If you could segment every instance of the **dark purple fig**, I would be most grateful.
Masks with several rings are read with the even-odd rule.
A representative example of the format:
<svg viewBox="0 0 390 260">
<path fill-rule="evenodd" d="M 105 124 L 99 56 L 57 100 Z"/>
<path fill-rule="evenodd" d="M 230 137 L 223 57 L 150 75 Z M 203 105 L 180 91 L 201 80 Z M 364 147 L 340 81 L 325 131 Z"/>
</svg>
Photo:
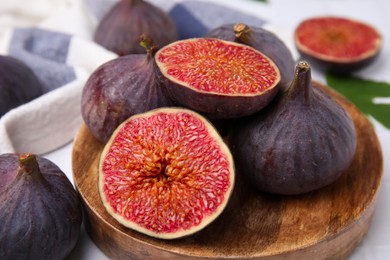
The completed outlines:
<svg viewBox="0 0 390 260">
<path fill-rule="evenodd" d="M 252 184 L 257 188 L 263 191 L 281 194 L 299 194 L 315 190 L 334 182 L 350 165 L 354 157 L 356 146 L 356 133 L 354 124 L 351 118 L 344 109 L 329 96 L 314 86 L 311 80 L 311 69 L 308 63 L 302 61 L 297 65 L 294 79 L 289 89 L 273 101 L 268 107 L 237 127 L 231 137 L 231 147 L 239 172 L 246 175 Z"/>
<path fill-rule="evenodd" d="M 76 191 L 65 174 L 52 162 L 47 159 L 31 154 L 1 154 L 0 159 L 0 259 L 64 259 L 72 250 L 78 241 L 82 220 L 81 205 Z"/>
<path fill-rule="evenodd" d="M 0 55 L 0 117 L 2 116 L 10 110 L 30 101 L 38 97 L 43 94 L 43 89 L 39 81 L 34 73 L 25 63 L 18 59 L 11 56 Z"/>
<path fill-rule="evenodd" d="M 280 84 L 283 89 L 287 89 L 293 79 L 294 75 L 295 60 L 294 59 L 291 52 L 282 40 L 277 35 L 272 32 L 260 27 L 251 26 L 241 23 L 235 24 L 227 24 L 216 28 L 208 32 L 204 37 L 212 37 L 244 44 L 251 46 L 267 56 L 276 64 L 280 71 L 281 75 L 281 79 Z"/>
<path fill-rule="evenodd" d="M 94 41 L 111 51 L 121 56 L 129 54 L 138 54 L 145 53 L 145 49 L 139 46 L 139 36 L 144 33 L 149 34 L 160 47 L 165 45 L 178 39 L 178 34 L 176 26 L 170 16 L 158 7 L 144 0 L 120 0 L 109 10 L 99 23 L 94 36 Z"/>
<path fill-rule="evenodd" d="M 95 70 L 88 79 L 84 87 L 82 94 L 81 110 L 84 121 L 90 130 L 93 136 L 103 143 L 107 142 L 117 126 L 130 116 L 160 107 L 173 105 L 172 101 L 163 94 L 156 80 L 153 57 L 157 47 L 153 42 L 150 37 L 143 35 L 140 43 L 146 48 L 147 54 L 132 54 L 120 57 L 105 63 Z"/>
</svg>

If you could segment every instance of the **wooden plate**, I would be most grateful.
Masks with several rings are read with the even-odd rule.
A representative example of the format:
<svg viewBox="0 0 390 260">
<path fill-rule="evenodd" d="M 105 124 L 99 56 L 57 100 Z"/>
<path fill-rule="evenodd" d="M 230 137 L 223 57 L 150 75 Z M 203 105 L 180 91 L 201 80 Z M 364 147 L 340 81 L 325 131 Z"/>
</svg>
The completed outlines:
<svg viewBox="0 0 390 260">
<path fill-rule="evenodd" d="M 319 86 L 332 96 L 350 113 L 356 126 L 358 142 L 356 155 L 350 168 L 334 183 L 322 189 L 307 194 L 295 196 L 281 196 L 267 194 L 253 190 L 238 174 L 234 192 L 227 207 L 218 219 L 201 231 L 185 238 L 173 240 L 161 240 L 149 237 L 124 227 L 107 214 L 101 202 L 98 192 L 98 161 L 103 145 L 94 139 L 85 125 L 81 126 L 75 140 L 72 155 L 72 162 L 74 182 L 80 194 L 85 211 L 85 224 L 87 231 L 95 243 L 109 258 L 116 259 L 265 259 L 342 259 L 349 255 L 361 240 L 367 231 L 374 213 L 376 196 L 380 186 L 383 169 L 383 159 L 379 142 L 372 126 L 363 114 L 350 102 L 330 88 Z"/>
</svg>

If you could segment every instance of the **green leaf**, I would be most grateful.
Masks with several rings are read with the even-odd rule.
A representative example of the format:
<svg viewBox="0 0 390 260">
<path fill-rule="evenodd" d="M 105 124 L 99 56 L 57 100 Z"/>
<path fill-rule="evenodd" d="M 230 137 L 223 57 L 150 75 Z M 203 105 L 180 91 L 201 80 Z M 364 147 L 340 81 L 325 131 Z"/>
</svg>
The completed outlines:
<svg viewBox="0 0 390 260">
<path fill-rule="evenodd" d="M 252 0 L 254 1 L 267 3 L 267 0 Z"/>
<path fill-rule="evenodd" d="M 390 130 L 390 105 L 388 101 L 382 103 L 374 102 L 374 98 L 390 98 L 390 84 L 383 82 L 378 82 L 371 80 L 364 79 L 352 76 L 338 76 L 328 73 L 327 72 L 326 77 L 327 84 L 343 95 L 358 107 L 364 114 L 372 116 L 384 126 Z"/>
</svg>

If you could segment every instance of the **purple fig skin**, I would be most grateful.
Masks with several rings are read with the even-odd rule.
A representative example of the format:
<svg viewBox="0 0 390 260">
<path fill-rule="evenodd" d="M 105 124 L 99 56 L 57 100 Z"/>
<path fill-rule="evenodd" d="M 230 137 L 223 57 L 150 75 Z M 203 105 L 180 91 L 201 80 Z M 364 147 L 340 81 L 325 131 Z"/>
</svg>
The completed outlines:
<svg viewBox="0 0 390 260">
<path fill-rule="evenodd" d="M 130 116 L 156 108 L 173 106 L 174 104 L 170 99 L 165 96 L 157 82 L 154 71 L 155 70 L 151 53 L 146 54 L 133 54 L 120 57 L 110 61 L 102 65 L 93 72 L 84 87 L 82 94 L 81 109 L 83 119 L 94 137 L 103 143 L 106 143 L 116 128 L 121 123 Z"/>
<path fill-rule="evenodd" d="M 294 76 L 295 61 L 291 52 L 282 40 L 275 34 L 263 28 L 254 26 L 249 26 L 245 24 L 239 23 L 237 24 L 226 24 L 211 30 L 203 37 L 208 37 L 217 38 L 229 41 L 231 41 L 248 45 L 258 50 L 267 56 L 276 64 L 280 71 L 281 77 L 280 85 L 282 90 L 286 90 L 290 85 Z"/>
<path fill-rule="evenodd" d="M 243 122 L 235 130 L 231 137 L 231 147 L 237 166 L 238 171 L 246 175 L 252 184 L 258 189 L 266 192 L 289 195 L 309 192 L 323 187 L 335 181 L 351 165 L 356 149 L 356 133 L 354 124 L 348 113 L 329 96 L 314 86 L 311 80 L 311 72 L 309 64 L 305 62 L 298 62 L 295 78 L 289 89 L 274 100 L 269 107 Z"/>
<path fill-rule="evenodd" d="M 145 49 L 139 46 L 139 36 L 144 33 L 150 35 L 159 47 L 161 47 L 178 39 L 179 38 L 176 26 L 170 16 L 158 7 L 143 0 L 119 0 L 108 12 L 99 23 L 94 36 L 94 41 L 111 51 L 121 56 L 129 54 L 141 54 L 145 53 Z"/>
<path fill-rule="evenodd" d="M 79 238 L 82 220 L 82 210 L 77 192 L 64 173 L 52 162 L 42 157 L 30 154 L 25 155 L 13 154 L 1 154 L 0 160 L 0 259 L 64 259 L 74 248 Z"/>
<path fill-rule="evenodd" d="M 183 86 L 172 81 L 167 78 L 160 72 L 158 72 L 159 83 L 163 88 L 165 95 L 176 101 L 178 105 L 192 109 L 200 113 L 210 119 L 234 119 L 250 115 L 266 107 L 275 97 L 279 91 L 279 87 L 277 86 L 273 87 L 259 95 L 250 97 L 248 96 L 232 96 L 213 94 L 206 94 L 202 92 L 197 92 Z"/>
<path fill-rule="evenodd" d="M 346 62 L 337 62 L 318 58 L 313 55 L 309 55 L 303 52 L 298 49 L 299 54 L 301 55 L 302 59 L 309 61 L 313 68 L 323 72 L 329 72 L 336 75 L 348 75 L 353 73 L 359 70 L 361 70 L 373 64 L 380 54 L 380 50 L 371 56 L 364 59 L 358 61 Z"/>
<path fill-rule="evenodd" d="M 34 73 L 25 63 L 18 59 L 11 56 L 0 55 L 0 93 L 1 91 L 0 100 L 0 117 L 1 117 L 10 110 L 28 102 L 42 95 L 43 93 L 43 89 L 38 79 Z"/>
</svg>

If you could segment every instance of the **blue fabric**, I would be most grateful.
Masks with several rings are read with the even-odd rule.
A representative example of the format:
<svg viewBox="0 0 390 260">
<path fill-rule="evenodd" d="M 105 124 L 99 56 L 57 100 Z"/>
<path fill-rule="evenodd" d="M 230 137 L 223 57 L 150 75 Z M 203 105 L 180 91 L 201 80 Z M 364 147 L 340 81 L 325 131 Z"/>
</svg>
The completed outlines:
<svg viewBox="0 0 390 260">
<path fill-rule="evenodd" d="M 22 60 L 33 70 L 43 86 L 44 93 L 45 93 L 62 86 L 76 79 L 76 75 L 72 67 L 66 65 L 66 61 L 68 53 L 71 36 L 66 34 L 61 33 L 37 28 L 15 28 L 12 37 L 9 49 L 9 55 L 13 56 Z"/>
<path fill-rule="evenodd" d="M 225 24 L 241 22 L 251 26 L 256 26 L 260 27 L 264 25 L 266 21 L 242 12 L 223 6 L 206 2 L 192 1 L 188 1 L 176 4 L 172 8 L 169 13 L 176 24 L 178 28 L 179 34 L 182 39 L 186 38 L 201 37 L 210 30 Z"/>
</svg>

